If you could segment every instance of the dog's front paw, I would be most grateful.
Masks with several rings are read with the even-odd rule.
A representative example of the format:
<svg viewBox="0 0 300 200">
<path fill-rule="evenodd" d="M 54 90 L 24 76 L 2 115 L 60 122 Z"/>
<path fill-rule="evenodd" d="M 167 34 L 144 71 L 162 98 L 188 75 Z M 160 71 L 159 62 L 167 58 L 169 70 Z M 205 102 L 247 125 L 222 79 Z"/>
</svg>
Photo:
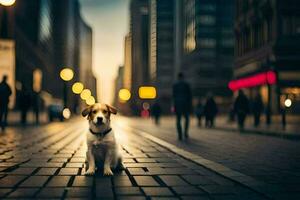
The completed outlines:
<svg viewBox="0 0 300 200">
<path fill-rule="evenodd" d="M 110 168 L 106 168 L 105 170 L 104 168 L 104 173 L 102 173 L 106 176 L 112 176 L 113 174 L 113 173 Z"/>
<path fill-rule="evenodd" d="M 95 173 L 95 169 L 88 169 L 84 174 L 84 175 L 89 176 L 96 174 Z"/>
</svg>

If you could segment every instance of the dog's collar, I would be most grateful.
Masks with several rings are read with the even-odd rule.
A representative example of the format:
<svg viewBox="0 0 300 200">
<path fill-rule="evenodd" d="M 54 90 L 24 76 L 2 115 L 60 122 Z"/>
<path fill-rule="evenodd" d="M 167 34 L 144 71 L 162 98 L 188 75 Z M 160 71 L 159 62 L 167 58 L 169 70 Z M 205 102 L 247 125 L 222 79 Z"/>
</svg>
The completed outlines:
<svg viewBox="0 0 300 200">
<path fill-rule="evenodd" d="M 97 135 L 104 136 L 109 133 L 112 129 L 113 128 L 109 128 L 109 129 L 103 132 L 95 132 L 90 129 L 89 130 L 93 135 Z"/>
</svg>

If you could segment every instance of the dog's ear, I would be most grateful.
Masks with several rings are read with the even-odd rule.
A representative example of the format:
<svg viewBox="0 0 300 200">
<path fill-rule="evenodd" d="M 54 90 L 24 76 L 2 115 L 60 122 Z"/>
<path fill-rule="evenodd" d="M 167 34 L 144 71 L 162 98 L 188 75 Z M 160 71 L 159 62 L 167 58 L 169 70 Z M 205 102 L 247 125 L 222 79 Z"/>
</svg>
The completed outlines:
<svg viewBox="0 0 300 200">
<path fill-rule="evenodd" d="M 110 113 L 115 114 L 117 114 L 117 109 L 114 107 L 107 104 L 105 104 L 107 107 Z"/>
<path fill-rule="evenodd" d="M 91 112 L 91 106 L 89 106 L 82 111 L 82 116 L 85 117 Z"/>
</svg>

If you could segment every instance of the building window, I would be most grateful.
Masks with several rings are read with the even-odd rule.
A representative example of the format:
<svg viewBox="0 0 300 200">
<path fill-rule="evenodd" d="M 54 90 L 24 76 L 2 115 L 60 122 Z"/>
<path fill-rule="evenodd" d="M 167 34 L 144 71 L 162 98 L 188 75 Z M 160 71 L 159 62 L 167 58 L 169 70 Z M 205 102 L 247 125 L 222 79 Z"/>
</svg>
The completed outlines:
<svg viewBox="0 0 300 200">
<path fill-rule="evenodd" d="M 216 20 L 215 16 L 209 15 L 201 15 L 197 17 L 198 22 L 203 25 L 215 25 L 216 21 Z"/>
<path fill-rule="evenodd" d="M 184 24 L 185 22 L 184 37 L 184 48 L 186 53 L 188 53 L 194 51 L 196 47 L 196 32 L 195 13 L 195 0 L 186 0 L 185 3 L 184 13 L 185 19 Z"/>
<path fill-rule="evenodd" d="M 300 16 L 283 16 L 282 19 L 282 31 L 283 35 L 289 35 L 300 34 Z"/>
<path fill-rule="evenodd" d="M 199 47 L 204 48 L 215 48 L 216 46 L 216 40 L 212 38 L 202 38 L 204 39 L 200 39 L 198 40 L 199 46 Z"/>
</svg>

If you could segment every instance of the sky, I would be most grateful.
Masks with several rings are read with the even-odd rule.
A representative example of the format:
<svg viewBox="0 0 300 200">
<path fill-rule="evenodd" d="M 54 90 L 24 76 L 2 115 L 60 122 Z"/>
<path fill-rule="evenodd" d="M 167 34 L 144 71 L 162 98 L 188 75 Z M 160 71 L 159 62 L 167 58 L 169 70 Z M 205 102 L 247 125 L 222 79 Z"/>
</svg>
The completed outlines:
<svg viewBox="0 0 300 200">
<path fill-rule="evenodd" d="M 114 86 L 114 79 L 116 79 L 118 67 L 124 63 L 124 38 L 129 29 L 129 0 L 80 0 L 81 4 L 81 12 L 83 19 L 93 28 L 93 71 L 97 79 L 98 102 L 111 103 L 113 102 Z"/>
</svg>

